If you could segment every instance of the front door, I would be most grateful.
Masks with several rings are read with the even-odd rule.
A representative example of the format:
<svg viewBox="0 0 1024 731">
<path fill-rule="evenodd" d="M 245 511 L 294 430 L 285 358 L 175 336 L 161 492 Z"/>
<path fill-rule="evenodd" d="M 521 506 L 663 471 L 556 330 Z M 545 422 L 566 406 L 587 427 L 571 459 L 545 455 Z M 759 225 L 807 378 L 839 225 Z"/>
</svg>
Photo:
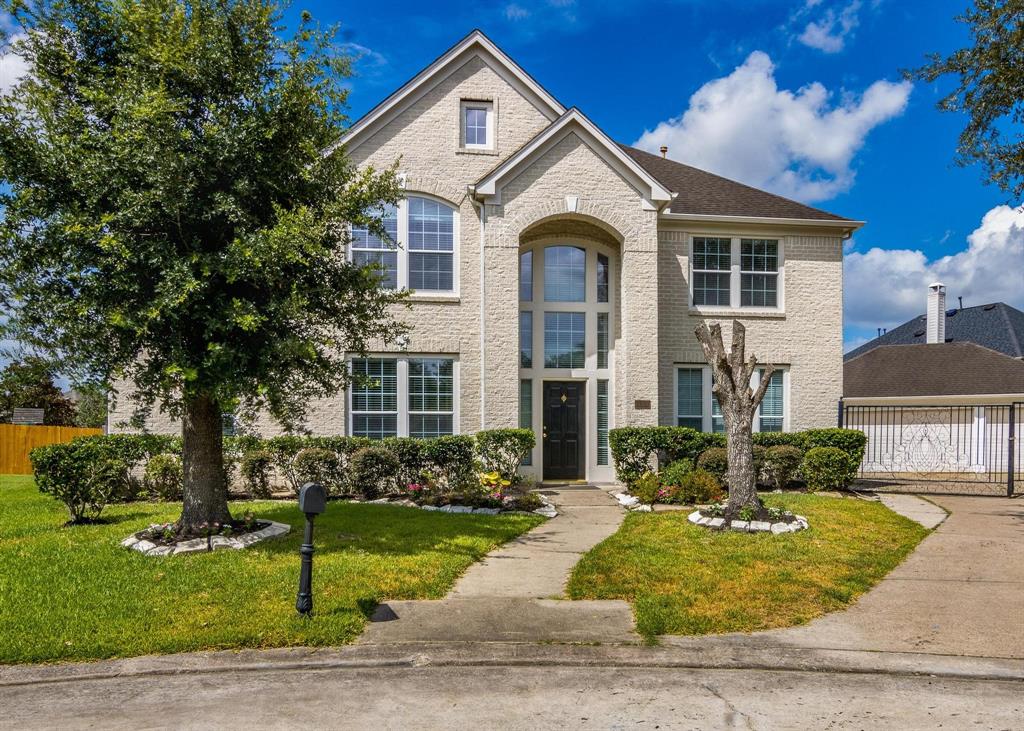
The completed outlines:
<svg viewBox="0 0 1024 731">
<path fill-rule="evenodd" d="M 585 382 L 545 381 L 544 385 L 543 404 L 543 479 L 580 479 L 584 477 L 585 410 Z"/>
</svg>

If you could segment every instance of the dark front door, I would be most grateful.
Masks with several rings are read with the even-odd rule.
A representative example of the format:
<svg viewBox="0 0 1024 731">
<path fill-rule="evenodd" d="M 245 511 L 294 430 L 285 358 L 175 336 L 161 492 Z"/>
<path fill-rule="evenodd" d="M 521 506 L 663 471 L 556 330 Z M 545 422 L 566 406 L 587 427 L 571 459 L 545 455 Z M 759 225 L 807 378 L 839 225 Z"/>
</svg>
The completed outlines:
<svg viewBox="0 0 1024 731">
<path fill-rule="evenodd" d="M 585 384 L 581 382 L 544 382 L 543 437 L 543 479 L 579 479 L 584 477 L 584 464 L 585 424 L 584 418 L 585 400 L 584 396 Z"/>
</svg>

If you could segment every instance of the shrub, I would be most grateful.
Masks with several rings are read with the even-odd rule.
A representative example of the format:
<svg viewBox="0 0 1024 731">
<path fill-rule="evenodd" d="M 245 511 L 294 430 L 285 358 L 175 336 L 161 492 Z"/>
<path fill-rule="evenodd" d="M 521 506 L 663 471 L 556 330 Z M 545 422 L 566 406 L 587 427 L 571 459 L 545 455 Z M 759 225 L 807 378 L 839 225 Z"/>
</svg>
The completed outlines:
<svg viewBox="0 0 1024 731">
<path fill-rule="evenodd" d="M 535 446 L 536 442 L 534 433 L 528 429 L 496 429 L 476 433 L 476 444 L 477 454 L 485 472 L 498 472 L 502 478 L 514 483 L 517 479 L 519 466 Z"/>
<path fill-rule="evenodd" d="M 836 447 L 814 447 L 807 452 L 802 462 L 802 471 L 806 481 L 808 491 L 830 490 L 841 489 L 848 482 L 850 470 L 851 459 L 845 451 Z"/>
<path fill-rule="evenodd" d="M 707 503 L 719 500 L 724 496 L 721 484 L 716 476 L 703 469 L 697 469 L 689 472 L 682 480 L 675 494 L 675 502 L 687 504 Z"/>
<path fill-rule="evenodd" d="M 659 474 L 660 483 L 664 486 L 673 486 L 677 487 L 681 485 L 683 480 L 693 469 L 693 462 L 688 459 L 680 459 L 669 463 Z"/>
<path fill-rule="evenodd" d="M 721 484 L 725 484 L 728 470 L 728 457 L 727 450 L 722 447 L 713 447 L 704 451 L 700 456 L 696 465 L 701 469 L 707 471 L 717 478 Z"/>
<path fill-rule="evenodd" d="M 651 457 L 658 448 L 658 434 L 654 428 L 644 427 L 622 427 L 609 431 L 609 447 L 615 463 L 616 476 L 622 483 L 631 488 L 633 484 L 651 469 Z"/>
<path fill-rule="evenodd" d="M 752 461 L 755 479 L 755 483 L 759 484 L 765 481 L 765 467 L 767 448 L 761 445 L 755 444 L 752 447 Z"/>
<path fill-rule="evenodd" d="M 855 479 L 864 455 L 867 438 L 863 432 L 854 429 L 833 428 L 813 429 L 804 432 L 807 450 L 817 447 L 832 447 L 840 449 L 848 455 L 850 462 L 847 477 L 847 481 Z"/>
<path fill-rule="evenodd" d="M 183 473 L 181 460 L 176 454 L 156 454 L 148 460 L 145 469 L 144 474 L 147 491 L 161 500 L 172 501 L 182 500 L 183 482 Z"/>
<path fill-rule="evenodd" d="M 778 489 L 785 488 L 793 479 L 804 457 L 804 451 L 794 446 L 780 444 L 768 448 L 765 455 L 765 472 L 769 483 Z"/>
<path fill-rule="evenodd" d="M 97 519 L 105 506 L 126 489 L 124 483 L 128 472 L 126 464 L 112 454 L 105 444 L 92 438 L 85 438 L 66 443 L 49 445 L 31 450 L 30 457 L 38 489 L 64 503 L 68 509 L 71 523 L 82 523 Z"/>
<path fill-rule="evenodd" d="M 805 450 L 806 438 L 805 432 L 756 432 L 752 434 L 753 444 L 769 448 L 776 446 L 792 446 Z"/>
<path fill-rule="evenodd" d="M 636 480 L 630 488 L 630 494 L 637 498 L 642 504 L 652 504 L 662 497 L 661 492 L 661 484 L 657 475 L 652 470 L 644 473 Z"/>
<path fill-rule="evenodd" d="M 240 470 L 243 483 L 248 494 L 257 498 L 269 498 L 272 493 L 270 485 L 270 471 L 274 463 L 274 456 L 270 451 L 263 449 L 254 449 L 244 453 L 240 462 Z"/>
<path fill-rule="evenodd" d="M 350 468 L 350 477 L 354 490 L 367 499 L 375 499 L 382 493 L 390 492 L 395 489 L 399 463 L 396 457 L 388 450 L 378 447 L 367 447 L 357 451 L 352 457 Z"/>
<path fill-rule="evenodd" d="M 274 464 L 287 481 L 293 490 L 297 492 L 301 484 L 295 471 L 294 462 L 296 456 L 306 445 L 306 438 L 294 435 L 281 435 L 265 441 L 265 447 L 274 457 Z"/>
<path fill-rule="evenodd" d="M 293 459 L 293 471 L 297 482 L 300 486 L 310 482 L 320 483 L 328 494 L 338 494 L 342 487 L 342 476 L 339 459 L 336 453 L 328 449 L 316 447 L 306 447 L 298 452 Z"/>
<path fill-rule="evenodd" d="M 431 471 L 448 490 L 458 490 L 477 483 L 474 459 L 474 442 L 472 437 L 457 435 L 455 436 L 443 436 L 423 441 L 423 453 L 427 469 Z"/>
<path fill-rule="evenodd" d="M 717 445 L 717 435 L 704 433 L 691 428 L 675 426 L 676 427 L 657 427 L 654 436 L 657 449 L 663 453 L 669 464 L 684 459 L 694 462 L 703 451 L 713 446 L 724 446 L 724 440 L 721 445 Z"/>
<path fill-rule="evenodd" d="M 426 440 L 414 438 L 389 438 L 380 441 L 379 446 L 391 452 L 398 459 L 399 468 L 396 480 L 401 487 L 418 481 L 427 464 L 424 454 Z"/>
</svg>

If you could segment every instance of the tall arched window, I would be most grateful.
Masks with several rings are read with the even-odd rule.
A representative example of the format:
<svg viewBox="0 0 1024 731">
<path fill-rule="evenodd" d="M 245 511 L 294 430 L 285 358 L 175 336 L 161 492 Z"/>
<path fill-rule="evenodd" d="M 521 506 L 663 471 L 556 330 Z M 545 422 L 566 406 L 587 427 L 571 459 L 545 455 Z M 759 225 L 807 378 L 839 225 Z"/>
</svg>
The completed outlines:
<svg viewBox="0 0 1024 731">
<path fill-rule="evenodd" d="M 376 264 L 381 267 L 384 278 L 381 286 L 389 288 L 408 288 L 417 292 L 455 294 L 458 290 L 456 246 L 458 239 L 458 217 L 456 209 L 442 202 L 421 196 L 410 195 L 395 207 L 385 207 L 383 219 L 388 236 L 387 240 L 381 240 L 363 227 L 352 227 L 352 260 L 359 265 Z"/>
</svg>

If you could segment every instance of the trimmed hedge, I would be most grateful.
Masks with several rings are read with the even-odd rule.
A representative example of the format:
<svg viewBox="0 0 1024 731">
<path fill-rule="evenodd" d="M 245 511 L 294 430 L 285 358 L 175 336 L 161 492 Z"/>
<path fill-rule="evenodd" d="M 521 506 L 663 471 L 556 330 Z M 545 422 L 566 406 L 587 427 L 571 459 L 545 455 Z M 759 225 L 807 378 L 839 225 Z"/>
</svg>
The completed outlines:
<svg viewBox="0 0 1024 731">
<path fill-rule="evenodd" d="M 815 492 L 822 490 L 837 490 L 842 488 L 847 484 L 851 460 L 848 454 L 839 448 L 830 446 L 813 447 L 806 453 L 802 465 L 802 470 L 805 477 L 808 491 Z"/>
<path fill-rule="evenodd" d="M 514 481 L 519 467 L 534 447 L 536 443 L 534 433 L 528 429 L 515 428 L 517 429 L 497 429 L 478 432 L 476 436 L 476 451 L 484 472 L 497 472 L 505 480 Z"/>
<path fill-rule="evenodd" d="M 655 426 L 651 427 L 623 427 L 609 431 L 609 442 L 617 478 L 629 487 L 646 472 L 680 459 L 688 459 L 697 463 L 701 454 L 711 448 L 726 448 L 725 434 L 705 433 L 686 427 Z M 815 447 L 837 447 L 850 457 L 850 468 L 847 479 L 855 478 L 864 454 L 867 439 L 863 432 L 851 429 L 830 428 L 808 430 L 801 432 L 761 432 L 752 434 L 754 447 L 790 446 L 806 451 Z"/>
</svg>

